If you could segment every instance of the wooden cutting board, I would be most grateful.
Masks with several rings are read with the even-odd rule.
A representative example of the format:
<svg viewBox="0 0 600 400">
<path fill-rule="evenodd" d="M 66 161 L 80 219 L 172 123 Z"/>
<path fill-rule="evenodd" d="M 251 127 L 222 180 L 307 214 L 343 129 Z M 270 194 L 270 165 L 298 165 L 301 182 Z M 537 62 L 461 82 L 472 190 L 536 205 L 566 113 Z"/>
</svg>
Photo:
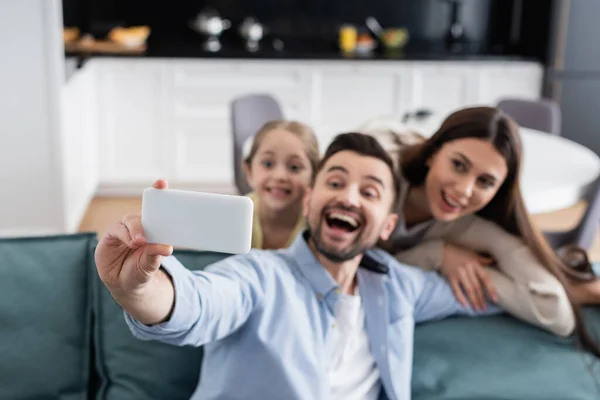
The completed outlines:
<svg viewBox="0 0 600 400">
<path fill-rule="evenodd" d="M 148 46 L 145 43 L 136 47 L 127 47 L 115 42 L 107 40 L 78 40 L 80 41 L 66 42 L 65 45 L 65 50 L 69 52 L 76 52 L 100 54 L 141 54 L 145 52 Z"/>
</svg>

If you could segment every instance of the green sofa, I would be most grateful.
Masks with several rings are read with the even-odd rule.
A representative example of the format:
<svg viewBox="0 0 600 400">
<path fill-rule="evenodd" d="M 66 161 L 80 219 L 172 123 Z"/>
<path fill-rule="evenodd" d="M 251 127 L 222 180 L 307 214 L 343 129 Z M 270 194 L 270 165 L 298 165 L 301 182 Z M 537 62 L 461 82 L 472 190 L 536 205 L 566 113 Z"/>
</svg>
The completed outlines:
<svg viewBox="0 0 600 400">
<path fill-rule="evenodd" d="M 159 343 L 138 341 L 128 331 L 121 311 L 100 282 L 95 270 L 93 252 L 97 243 L 95 233 L 0 240 L 0 399 L 65 399 L 111 399 L 120 400 L 161 399 L 188 399 L 196 386 L 202 359 L 202 349 L 189 347 L 173 347 Z M 572 339 L 555 337 L 505 315 L 472 319 L 456 318 L 419 325 L 416 330 L 413 382 L 413 400 L 455 399 L 586 400 L 600 399 L 600 367 L 598 361 L 576 349 Z M 200 269 L 226 255 L 177 250 L 176 254 L 190 269 Z M 600 331 L 600 314 L 598 310 L 586 309 L 586 316 L 596 330 Z M 204 364 L 203 368 L 219 368 Z"/>
</svg>

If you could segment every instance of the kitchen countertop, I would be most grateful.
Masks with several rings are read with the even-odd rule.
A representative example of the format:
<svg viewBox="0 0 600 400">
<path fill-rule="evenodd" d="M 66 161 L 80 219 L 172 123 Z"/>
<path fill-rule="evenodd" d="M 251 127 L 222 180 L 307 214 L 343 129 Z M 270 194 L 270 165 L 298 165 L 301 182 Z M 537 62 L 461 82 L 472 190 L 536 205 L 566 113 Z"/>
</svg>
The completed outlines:
<svg viewBox="0 0 600 400">
<path fill-rule="evenodd" d="M 359 55 L 347 55 L 337 50 L 335 41 L 331 42 L 321 39 L 273 38 L 265 37 L 261 42 L 261 48 L 255 52 L 250 52 L 245 49 L 242 41 L 237 37 L 224 35 L 222 39 L 222 50 L 215 52 L 210 52 L 203 49 L 203 37 L 191 31 L 174 33 L 164 34 L 151 34 L 147 42 L 147 50 L 141 54 L 87 54 L 67 53 L 67 56 L 75 56 L 80 58 L 101 57 L 168 58 L 254 59 L 348 60 L 365 61 L 384 60 L 396 61 L 409 60 L 459 60 L 514 61 L 533 60 L 517 55 L 504 54 L 481 51 L 450 52 L 445 49 L 443 43 L 422 42 L 410 41 L 403 51 L 395 52 L 386 52 L 376 50 L 369 54 Z M 284 46 L 283 50 L 276 50 L 273 44 L 276 39 L 282 40 Z"/>
</svg>

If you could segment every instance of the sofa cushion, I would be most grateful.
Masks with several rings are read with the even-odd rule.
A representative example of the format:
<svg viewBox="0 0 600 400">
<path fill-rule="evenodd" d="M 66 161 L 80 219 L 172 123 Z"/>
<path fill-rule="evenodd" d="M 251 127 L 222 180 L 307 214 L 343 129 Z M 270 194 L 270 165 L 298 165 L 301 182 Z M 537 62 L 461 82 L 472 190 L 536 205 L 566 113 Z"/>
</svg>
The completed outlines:
<svg viewBox="0 0 600 400">
<path fill-rule="evenodd" d="M 132 335 L 125 322 L 123 312 L 98 277 L 96 281 L 95 310 L 97 320 L 95 324 L 96 365 L 100 379 L 100 386 L 97 398 L 109 400 L 166 399 L 174 400 L 181 399 L 189 399 L 196 387 L 198 382 L 202 358 L 202 349 L 191 347 L 177 347 L 157 342 L 139 340 Z M 201 270 L 206 266 L 227 256 L 217 253 L 176 250 L 173 254 L 190 270 Z"/>
<path fill-rule="evenodd" d="M 78 235 L 0 239 L 0 399 L 30 399 L 39 398 L 68 399 L 87 399 L 90 373 L 90 339 L 91 335 L 90 278 L 89 267 L 92 247 L 95 240 L 95 234 L 76 234 Z"/>
<path fill-rule="evenodd" d="M 451 318 L 437 322 L 418 325 L 415 332 L 414 368 L 413 377 L 413 400 L 436 400 L 440 399 L 515 400 L 584 400 L 600 398 L 600 369 L 599 360 L 592 361 L 592 356 L 576 350 L 573 338 L 561 338 L 517 320 L 507 315 L 489 317 L 467 318 Z M 587 309 L 585 313 L 591 332 L 600 333 L 600 311 Z"/>
</svg>

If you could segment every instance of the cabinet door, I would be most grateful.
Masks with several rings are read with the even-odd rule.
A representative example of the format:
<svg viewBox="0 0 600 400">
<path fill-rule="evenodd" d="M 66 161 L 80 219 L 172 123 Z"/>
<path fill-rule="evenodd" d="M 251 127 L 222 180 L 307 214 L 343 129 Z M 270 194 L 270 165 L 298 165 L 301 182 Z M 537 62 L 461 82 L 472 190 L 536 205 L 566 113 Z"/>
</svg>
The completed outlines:
<svg viewBox="0 0 600 400">
<path fill-rule="evenodd" d="M 107 60 L 98 60 L 98 78 L 99 112 L 101 116 L 99 121 L 100 149 L 100 178 L 102 183 L 114 184 L 125 183 L 139 183 L 150 184 L 157 178 L 168 178 L 167 161 L 169 154 L 165 151 L 167 138 L 164 123 L 162 101 L 164 97 L 163 88 L 164 65 L 143 60 Z"/>
<path fill-rule="evenodd" d="M 315 90 L 312 102 L 312 116 L 311 121 L 319 137 L 320 147 L 323 151 L 336 134 L 351 131 L 355 131 L 361 126 L 372 119 L 384 116 L 397 115 L 399 111 L 403 109 L 402 94 L 405 82 L 404 70 L 401 66 L 397 69 L 374 66 L 326 66 L 314 71 L 313 76 Z"/>
<path fill-rule="evenodd" d="M 598 47 L 597 39 L 600 32 L 600 25 L 597 18 L 600 14 L 600 2 L 596 0 L 567 0 L 560 2 L 556 2 L 560 17 L 556 22 L 559 36 L 556 45 L 557 56 L 554 67 L 560 70 L 572 72 L 596 72 L 600 70 L 600 53 Z"/>
<path fill-rule="evenodd" d="M 171 103 L 165 106 L 169 113 L 171 144 L 173 180 L 183 184 L 198 184 L 233 183 L 233 136 L 231 126 L 231 101 L 240 96 L 257 93 L 269 93 L 278 101 L 286 118 L 307 121 L 308 117 L 310 85 L 308 79 L 308 74 L 295 64 L 259 61 L 255 62 L 246 61 L 237 63 L 211 60 L 179 60 L 174 64 Z"/>
<path fill-rule="evenodd" d="M 479 67 L 476 75 L 478 83 L 477 102 L 481 104 L 492 105 L 496 105 L 501 98 L 510 97 L 529 99 L 539 99 L 541 95 L 543 74 L 543 70 L 540 64 L 534 63 L 496 63 L 488 65 L 483 64 Z"/>
<path fill-rule="evenodd" d="M 561 109 L 561 118 L 562 124 L 561 135 L 566 138 L 577 142 L 599 154 L 600 154 L 600 135 L 598 128 L 600 125 L 600 113 L 598 113 L 598 98 L 600 98 L 600 78 L 584 79 L 586 78 L 569 78 L 571 79 L 557 80 L 555 83 L 557 90 L 557 99 L 560 103 Z"/>
<path fill-rule="evenodd" d="M 411 120 L 410 125 L 426 135 L 436 130 L 443 119 L 452 112 L 467 105 L 472 101 L 474 92 L 473 77 L 477 67 L 472 64 L 464 62 L 457 63 L 449 62 L 418 62 L 413 65 L 411 74 L 410 103 L 407 110 L 412 112 L 422 109 L 431 111 L 431 116 L 421 123 Z"/>
</svg>

